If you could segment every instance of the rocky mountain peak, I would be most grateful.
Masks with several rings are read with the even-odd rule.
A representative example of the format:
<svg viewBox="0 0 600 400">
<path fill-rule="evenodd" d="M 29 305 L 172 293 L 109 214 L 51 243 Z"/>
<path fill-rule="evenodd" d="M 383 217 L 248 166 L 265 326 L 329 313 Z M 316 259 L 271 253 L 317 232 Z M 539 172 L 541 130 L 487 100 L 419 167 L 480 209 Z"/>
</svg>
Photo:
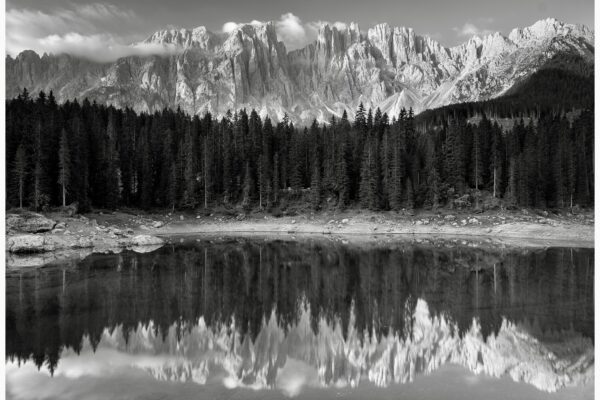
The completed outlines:
<svg viewBox="0 0 600 400">
<path fill-rule="evenodd" d="M 323 24 L 318 31 L 316 40 L 303 48 L 289 52 L 278 37 L 276 24 L 272 22 L 243 24 L 227 33 L 213 33 L 201 26 L 193 29 L 166 29 L 155 32 L 144 43 L 175 45 L 185 51 L 158 57 L 125 57 L 111 64 L 100 64 L 70 56 L 48 56 L 41 59 L 33 52 L 24 52 L 15 59 L 6 57 L 7 84 L 6 97 L 14 97 L 26 86 L 31 92 L 54 90 L 58 102 L 85 96 L 101 103 L 132 107 L 137 111 L 152 112 L 166 107 L 181 108 L 191 114 L 210 112 L 223 116 L 229 109 L 254 108 L 262 115 L 269 114 L 276 119 L 287 113 L 294 122 L 309 123 L 314 119 L 324 122 L 347 111 L 352 116 L 359 102 L 395 116 L 403 106 L 417 111 L 457 102 L 483 100 L 503 94 L 518 81 L 535 72 L 548 60 L 561 52 L 574 53 L 593 64 L 594 56 L 594 32 L 584 26 L 567 24 L 553 19 L 545 19 L 524 28 L 515 29 L 507 36 L 497 33 L 473 37 L 463 44 L 447 48 L 430 37 L 417 35 L 412 28 L 393 27 L 386 23 L 376 25 L 362 33 L 357 23 Z"/>
<path fill-rule="evenodd" d="M 509 39 L 518 44 L 534 41 L 541 41 L 553 38 L 557 36 L 565 37 L 566 36 L 581 36 L 587 39 L 593 38 L 593 32 L 583 25 L 569 24 L 560 21 L 554 18 L 548 18 L 537 21 L 529 27 L 521 28 L 516 28 L 511 31 L 509 35 Z"/>
</svg>

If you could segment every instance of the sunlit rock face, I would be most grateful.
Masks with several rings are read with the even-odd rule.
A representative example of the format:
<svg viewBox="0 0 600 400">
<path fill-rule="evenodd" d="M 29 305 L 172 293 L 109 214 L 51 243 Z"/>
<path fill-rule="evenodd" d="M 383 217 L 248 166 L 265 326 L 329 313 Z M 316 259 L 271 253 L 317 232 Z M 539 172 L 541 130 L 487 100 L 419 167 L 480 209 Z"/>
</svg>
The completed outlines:
<svg viewBox="0 0 600 400">
<path fill-rule="evenodd" d="M 254 108 L 263 116 L 268 114 L 277 121 L 287 113 L 296 123 L 309 123 L 313 118 L 325 123 L 332 116 L 340 117 L 345 109 L 351 117 L 361 101 L 367 107 L 379 107 L 391 116 L 398 115 L 400 109 L 412 107 L 415 112 L 457 102 L 488 99 L 501 95 L 517 82 L 540 68 L 555 55 L 562 53 L 576 54 L 593 64 L 594 48 L 594 33 L 584 26 L 567 24 L 549 18 L 522 29 L 515 29 L 507 37 L 499 33 L 473 38 L 458 46 L 447 48 L 429 37 L 417 35 L 412 29 L 379 24 L 364 31 L 355 24 L 321 27 L 316 41 L 301 49 L 288 51 L 277 36 L 273 23 L 243 25 L 227 34 L 215 34 L 203 28 L 157 31 L 145 43 L 176 47 L 180 50 L 172 56 L 126 57 L 112 63 L 100 64 L 63 55 L 41 57 L 30 51 L 6 59 L 7 82 L 6 96 L 15 97 L 25 86 L 32 92 L 52 90 L 59 101 L 87 97 L 98 102 L 122 107 L 129 106 L 139 112 L 152 112 L 166 107 L 179 108 L 191 114 L 210 112 L 218 116 L 224 115 L 229 109 Z"/>
<path fill-rule="evenodd" d="M 365 382 L 385 387 L 413 381 L 417 375 L 430 373 L 447 363 L 459 364 L 474 373 L 497 377 L 510 376 L 513 380 L 528 383 L 543 391 L 553 392 L 568 386 L 585 384 L 593 379 L 594 351 L 592 341 L 573 332 L 553 332 L 554 340 L 539 340 L 533 334 L 534 326 L 504 320 L 498 333 L 483 338 L 478 322 L 474 320 L 470 329 L 462 334 L 448 316 L 432 316 L 426 302 L 419 298 L 413 313 L 405 315 L 413 323 L 403 332 L 392 332 L 382 335 L 356 329 L 352 310 L 348 329 L 344 331 L 339 321 L 319 317 L 316 328 L 312 326 L 310 310 L 303 304 L 294 323 L 281 324 L 275 311 L 265 320 L 255 338 L 241 333 L 234 320 L 207 326 L 204 317 L 191 326 L 172 325 L 165 333 L 152 324 L 140 325 L 125 337 L 121 327 L 104 331 L 94 354 L 89 339 L 85 337 L 78 356 L 70 349 L 63 350 L 54 376 L 80 377 L 87 374 L 96 375 L 109 374 L 112 369 L 124 367 L 143 370 L 158 380 L 203 384 L 218 378 L 225 387 L 246 387 L 256 389 L 277 389 L 288 395 L 296 395 L 305 387 L 355 387 Z M 538 337 L 544 337 L 543 333 L 537 331 Z"/>
</svg>

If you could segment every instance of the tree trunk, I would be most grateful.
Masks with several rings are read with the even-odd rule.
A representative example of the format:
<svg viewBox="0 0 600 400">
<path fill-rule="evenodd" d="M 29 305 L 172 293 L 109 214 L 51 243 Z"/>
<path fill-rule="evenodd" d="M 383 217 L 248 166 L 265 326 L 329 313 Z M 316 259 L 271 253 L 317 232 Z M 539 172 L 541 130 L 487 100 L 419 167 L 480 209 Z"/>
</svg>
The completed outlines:
<svg viewBox="0 0 600 400">
<path fill-rule="evenodd" d="M 22 179 L 19 183 L 19 200 L 20 208 L 22 211 L 23 207 L 23 184 Z"/>
<path fill-rule="evenodd" d="M 570 197 L 570 205 L 571 213 L 573 213 L 573 195 L 571 192 Z"/>
<path fill-rule="evenodd" d="M 493 196 L 495 199 L 496 195 L 496 168 L 494 168 L 493 177 Z"/>
<path fill-rule="evenodd" d="M 204 142 L 204 161 L 205 165 L 204 172 L 204 183 L 205 187 L 204 194 L 204 208 L 207 209 L 208 207 L 208 163 L 207 158 L 208 154 L 207 147 L 207 141 L 205 137 Z"/>
</svg>

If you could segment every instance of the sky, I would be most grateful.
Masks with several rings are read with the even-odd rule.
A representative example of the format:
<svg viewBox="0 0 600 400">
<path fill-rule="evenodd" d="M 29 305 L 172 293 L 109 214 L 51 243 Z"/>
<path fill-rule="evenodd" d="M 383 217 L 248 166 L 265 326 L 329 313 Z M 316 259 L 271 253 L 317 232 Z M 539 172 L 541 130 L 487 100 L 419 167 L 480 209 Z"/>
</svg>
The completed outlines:
<svg viewBox="0 0 600 400">
<path fill-rule="evenodd" d="M 255 21 L 275 21 L 279 38 L 291 49 L 302 47 L 314 39 L 318 28 L 322 22 L 357 22 L 363 32 L 377 23 L 386 22 L 393 26 L 412 27 L 417 34 L 430 36 L 445 46 L 454 46 L 474 36 L 499 31 L 507 35 L 513 28 L 528 26 L 540 19 L 551 17 L 569 23 L 580 23 L 594 29 L 594 0 L 421 0 L 417 1 L 393 0 L 131 0 L 6 0 L 6 52 L 13 56 L 26 49 L 57 54 L 65 52 L 100 61 L 108 61 L 125 55 L 155 53 L 161 51 L 175 51 L 175 49 L 159 49 L 146 45 L 130 46 L 160 29 L 176 27 L 189 28 L 204 26 L 214 32 L 228 31 L 240 23 Z"/>
</svg>

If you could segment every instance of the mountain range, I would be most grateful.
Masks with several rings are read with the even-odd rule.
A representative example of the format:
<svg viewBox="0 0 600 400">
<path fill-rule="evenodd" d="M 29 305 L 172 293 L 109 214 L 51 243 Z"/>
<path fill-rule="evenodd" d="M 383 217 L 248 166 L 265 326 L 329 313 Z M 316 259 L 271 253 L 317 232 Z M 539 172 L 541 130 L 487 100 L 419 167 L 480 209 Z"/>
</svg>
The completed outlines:
<svg viewBox="0 0 600 400">
<path fill-rule="evenodd" d="M 214 33 L 204 28 L 159 30 L 142 43 L 177 51 L 162 55 L 124 57 L 109 63 L 99 63 L 65 54 L 40 56 L 32 51 L 24 51 L 14 58 L 6 56 L 6 97 L 12 98 L 26 88 L 33 93 L 52 90 L 58 101 L 88 98 L 102 104 L 133 108 L 136 112 L 154 112 L 166 107 L 177 108 L 191 114 L 210 112 L 218 116 L 240 108 L 256 109 L 260 115 L 280 120 L 286 113 L 295 123 L 326 122 L 333 116 L 340 117 L 345 109 L 351 117 L 361 102 L 368 108 L 378 108 L 392 116 L 411 106 L 415 112 L 461 102 L 487 100 L 508 93 L 550 61 L 562 55 L 576 56 L 593 66 L 594 58 L 594 32 L 585 26 L 567 24 L 551 18 L 539 21 L 528 27 L 514 29 L 506 36 L 500 33 L 473 37 L 459 46 L 445 47 L 430 37 L 417 35 L 412 29 L 379 24 L 363 32 L 357 24 L 322 25 L 314 42 L 301 49 L 288 51 L 278 36 L 273 22 L 241 25 L 229 33 Z"/>
</svg>

